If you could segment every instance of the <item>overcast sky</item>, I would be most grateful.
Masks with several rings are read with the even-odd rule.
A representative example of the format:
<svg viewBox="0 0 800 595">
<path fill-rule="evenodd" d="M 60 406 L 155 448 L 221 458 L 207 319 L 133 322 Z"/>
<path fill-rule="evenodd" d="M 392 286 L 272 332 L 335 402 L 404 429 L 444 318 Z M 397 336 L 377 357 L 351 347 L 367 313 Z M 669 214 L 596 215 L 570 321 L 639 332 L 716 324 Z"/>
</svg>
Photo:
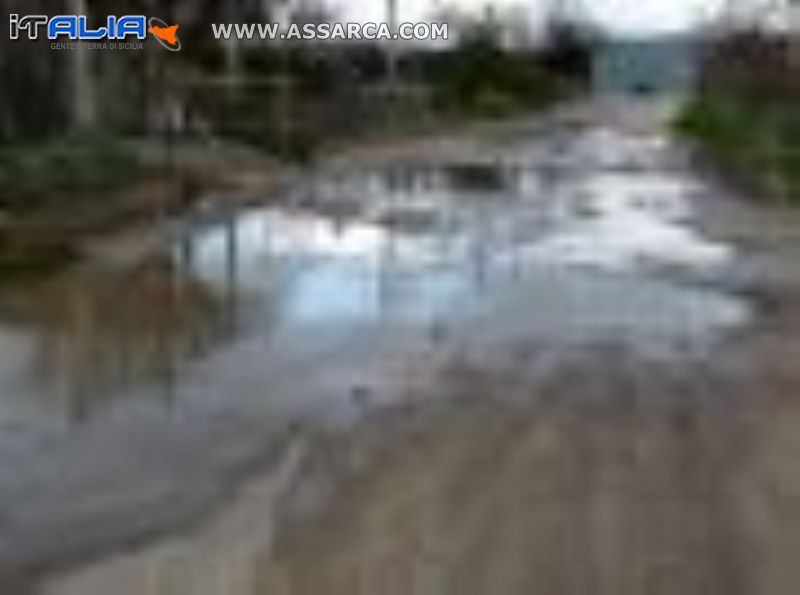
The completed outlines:
<svg viewBox="0 0 800 595">
<path fill-rule="evenodd" d="M 718 16 L 722 7 L 731 0 L 565 0 L 581 7 L 590 18 L 608 32 L 626 35 L 652 35 L 687 31 Z M 471 10 L 480 11 L 483 6 L 490 4 L 500 7 L 512 5 L 524 7 L 534 28 L 541 22 L 548 6 L 559 0 L 398 0 L 401 20 L 408 21 L 426 19 L 439 5 L 448 4 Z M 348 19 L 369 22 L 385 20 L 385 0 L 329 0 L 339 8 L 339 14 Z M 736 0 L 741 6 L 767 2 L 778 3 L 788 0 Z"/>
</svg>

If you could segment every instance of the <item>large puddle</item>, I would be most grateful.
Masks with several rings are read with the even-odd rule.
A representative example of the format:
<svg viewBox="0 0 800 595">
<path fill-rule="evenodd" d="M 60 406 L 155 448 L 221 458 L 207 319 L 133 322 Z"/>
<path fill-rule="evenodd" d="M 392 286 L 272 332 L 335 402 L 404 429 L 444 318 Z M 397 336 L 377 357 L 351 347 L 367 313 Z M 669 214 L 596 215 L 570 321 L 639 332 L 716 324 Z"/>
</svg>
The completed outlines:
<svg viewBox="0 0 800 595">
<path fill-rule="evenodd" d="M 74 554 L 177 520 L 225 494 L 225 478 L 260 459 L 269 444 L 291 420 L 348 417 L 364 387 L 384 383 L 386 367 L 444 343 L 488 349 L 523 343 L 558 352 L 594 345 L 625 344 L 644 357 L 680 357 L 701 354 L 749 320 L 750 305 L 712 283 L 738 262 L 732 249 L 702 236 L 693 225 L 693 200 L 708 190 L 681 167 L 671 145 L 660 137 L 626 135 L 612 129 L 561 129 L 540 138 L 514 138 L 476 146 L 457 155 L 424 155 L 389 165 L 320 172 L 298 184 L 280 206 L 231 213 L 199 212 L 170 227 L 160 250 L 132 266 L 88 264 L 52 280 L 5 292 L 0 345 L 0 560 L 58 559 L 66 550 Z"/>
</svg>

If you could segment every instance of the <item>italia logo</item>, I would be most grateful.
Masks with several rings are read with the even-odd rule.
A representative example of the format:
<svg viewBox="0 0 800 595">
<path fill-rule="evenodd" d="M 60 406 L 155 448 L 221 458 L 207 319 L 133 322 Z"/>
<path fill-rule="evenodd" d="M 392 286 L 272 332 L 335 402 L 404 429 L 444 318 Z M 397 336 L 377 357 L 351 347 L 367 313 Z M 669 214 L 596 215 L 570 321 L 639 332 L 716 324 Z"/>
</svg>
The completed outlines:
<svg viewBox="0 0 800 595">
<path fill-rule="evenodd" d="M 55 41 L 65 38 L 71 41 L 107 41 L 126 40 L 131 38 L 142 41 L 146 40 L 148 33 L 152 34 L 159 44 L 169 51 L 180 51 L 182 46 L 177 34 L 180 25 L 171 25 L 155 17 L 148 18 L 142 15 L 108 16 L 103 26 L 91 28 L 85 15 L 61 15 L 50 17 L 43 15 L 27 15 L 11 14 L 9 24 L 10 40 L 18 40 L 24 37 L 30 40 L 37 40 L 42 32 L 50 40 Z"/>
</svg>

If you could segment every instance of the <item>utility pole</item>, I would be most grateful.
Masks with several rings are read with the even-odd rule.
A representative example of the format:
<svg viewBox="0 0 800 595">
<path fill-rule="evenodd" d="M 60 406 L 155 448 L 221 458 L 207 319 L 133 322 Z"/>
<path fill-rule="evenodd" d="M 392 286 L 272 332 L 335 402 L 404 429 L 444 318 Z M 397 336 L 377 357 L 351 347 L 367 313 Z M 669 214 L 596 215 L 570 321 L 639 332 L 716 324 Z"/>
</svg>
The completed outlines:
<svg viewBox="0 0 800 595">
<path fill-rule="evenodd" d="M 236 98 L 239 89 L 242 76 L 241 68 L 242 64 L 241 55 L 241 42 L 234 34 L 229 39 L 225 40 L 223 44 L 225 65 L 225 82 L 227 89 L 228 97 L 231 102 Z M 229 23 L 236 23 L 239 19 L 239 12 L 237 3 L 229 1 L 225 6 L 225 12 Z"/>
<path fill-rule="evenodd" d="M 398 0 L 386 0 L 386 15 L 387 23 L 393 35 L 396 32 L 399 24 L 398 19 Z M 387 54 L 389 61 L 389 71 L 390 75 L 395 74 L 396 64 L 396 60 L 395 43 L 390 43 L 389 46 L 390 50 Z"/>
<path fill-rule="evenodd" d="M 396 116 L 395 111 L 399 102 L 398 83 L 398 63 L 397 44 L 396 40 L 392 39 L 388 41 L 386 52 L 386 63 L 387 85 L 386 91 L 389 109 L 389 122 L 390 129 L 394 127 Z M 387 23 L 393 36 L 397 32 L 399 24 L 398 19 L 398 0 L 386 0 L 386 15 Z"/>
<path fill-rule="evenodd" d="M 290 40 L 279 40 L 281 64 L 279 79 L 279 115 L 280 137 L 280 152 L 284 158 L 292 158 L 293 148 L 293 133 L 292 86 L 293 82 L 291 69 L 292 55 L 292 49 Z M 282 0 L 278 3 L 284 12 L 284 19 L 287 27 L 291 25 L 293 18 L 291 0 Z"/>
<path fill-rule="evenodd" d="M 97 123 L 97 110 L 94 75 L 92 68 L 91 52 L 85 42 L 77 41 L 72 55 L 72 126 L 73 130 L 80 133 L 88 132 L 94 129 Z M 72 14 L 89 16 L 87 0 L 69 0 L 69 10 Z"/>
<path fill-rule="evenodd" d="M 800 0 L 790 0 L 787 10 L 788 14 L 787 16 L 789 33 L 789 62 L 792 72 L 800 72 Z"/>
</svg>

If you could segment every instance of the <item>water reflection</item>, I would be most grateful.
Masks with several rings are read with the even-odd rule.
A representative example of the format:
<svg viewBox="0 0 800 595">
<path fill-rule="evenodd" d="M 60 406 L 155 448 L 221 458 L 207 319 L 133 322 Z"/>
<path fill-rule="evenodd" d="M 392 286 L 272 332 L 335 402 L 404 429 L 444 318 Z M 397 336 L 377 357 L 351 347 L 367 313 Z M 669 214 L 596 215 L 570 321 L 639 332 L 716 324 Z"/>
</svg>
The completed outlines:
<svg viewBox="0 0 800 595">
<path fill-rule="evenodd" d="M 431 235 L 430 230 L 438 228 L 438 214 L 425 211 L 417 212 L 402 209 L 380 211 L 374 223 L 363 221 L 341 222 L 313 212 L 272 209 L 254 210 L 236 221 L 239 250 L 236 268 L 239 289 L 251 295 L 271 295 L 281 327 L 290 329 L 302 325 L 348 326 L 355 323 L 374 324 L 391 319 L 413 322 L 419 317 L 433 316 L 438 312 L 451 309 L 456 297 L 468 293 L 459 272 L 452 269 L 452 257 L 464 243 L 456 237 Z M 214 287 L 224 284 L 229 247 L 224 238 L 226 232 L 213 228 L 192 237 L 194 258 L 193 273 Z"/>
<path fill-rule="evenodd" d="M 448 185 L 453 191 L 474 193 L 493 192 L 500 192 L 508 190 L 510 180 L 506 177 L 507 171 L 498 163 L 462 163 L 450 165 L 443 170 Z"/>
<path fill-rule="evenodd" d="M 712 283 L 693 284 L 696 275 L 719 274 L 736 263 L 736 253 L 697 232 L 691 202 L 697 186 L 687 173 L 653 170 L 664 147 L 652 140 L 607 135 L 602 156 L 588 159 L 597 140 L 589 130 L 560 134 L 555 154 L 547 136 L 516 147 L 490 145 L 472 155 L 421 155 L 418 162 L 317 172 L 269 207 L 195 214 L 165 230 L 162 248 L 133 264 L 88 265 L 34 285 L 0 293 L 0 507 L 3 512 L 0 558 L 36 561 L 81 547 L 124 541 L 213 500 L 240 470 L 262 461 L 289 425 L 347 420 L 364 413 L 365 402 L 382 403 L 407 396 L 410 376 L 455 352 L 478 357 L 534 351 L 565 359 L 574 347 L 622 344 L 641 357 L 692 357 L 749 320 L 749 304 Z M 53 532 L 70 537 L 53 541 Z M 515 355 L 513 365 L 527 365 Z"/>
<path fill-rule="evenodd" d="M 668 161 L 669 147 L 662 138 L 630 135 L 604 129 L 578 129 L 531 141 L 512 143 L 440 161 L 408 160 L 388 166 L 316 172 L 290 190 L 284 205 L 233 212 L 193 214 L 174 230 L 168 248 L 132 266 L 83 267 L 37 286 L 17 308 L 5 308 L 5 318 L 16 318 L 22 336 L 1 342 L 4 362 L 27 361 L 28 379 L 20 383 L 17 364 L 0 367 L 2 400 L 30 398 L 31 392 L 72 421 L 85 419 L 98 407 L 145 384 L 160 387 L 158 394 L 171 395 L 189 362 L 198 362 L 224 344 L 258 336 L 263 363 L 302 356 L 305 345 L 332 333 L 343 338 L 360 335 L 391 343 L 397 330 L 425 332 L 429 328 L 469 326 L 482 317 L 490 327 L 483 335 L 515 327 L 548 344 L 593 341 L 611 334 L 626 340 L 670 335 L 681 339 L 709 335 L 745 322 L 748 307 L 726 293 L 682 284 L 678 278 L 651 277 L 660 265 L 704 272 L 729 266 L 735 258 L 729 247 L 709 241 L 693 229 L 691 201 L 700 184 L 684 173 L 653 168 Z"/>
<path fill-rule="evenodd" d="M 27 376 L 33 389 L 24 392 L 47 398 L 40 404 L 72 421 L 82 420 L 105 401 L 146 379 L 156 382 L 168 391 L 183 362 L 207 352 L 225 333 L 225 311 L 218 297 L 201 283 L 187 276 L 169 257 L 152 255 L 129 269 L 122 270 L 97 267 L 82 268 L 37 285 L 27 291 L 24 300 L 7 300 L 6 314 L 31 330 L 33 340 L 26 350 L 30 353 Z M 3 399 L 13 397 L 4 392 Z"/>
</svg>

